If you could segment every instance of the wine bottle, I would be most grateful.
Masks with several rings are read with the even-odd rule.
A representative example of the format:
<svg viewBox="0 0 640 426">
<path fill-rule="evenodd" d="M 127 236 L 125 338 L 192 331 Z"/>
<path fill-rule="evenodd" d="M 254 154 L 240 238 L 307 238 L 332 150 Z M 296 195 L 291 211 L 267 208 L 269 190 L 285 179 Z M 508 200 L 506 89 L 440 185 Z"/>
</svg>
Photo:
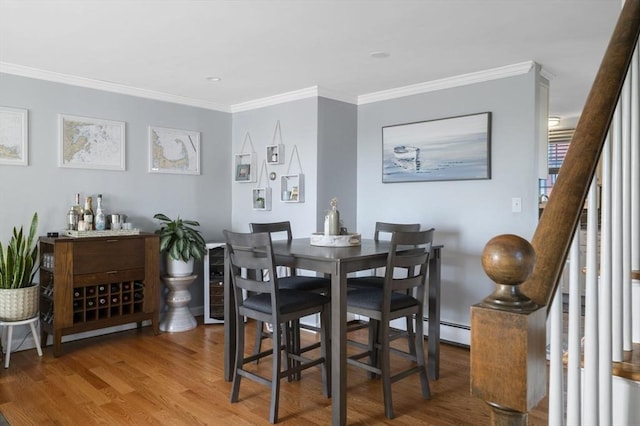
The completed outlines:
<svg viewBox="0 0 640 426">
<path fill-rule="evenodd" d="M 94 301 L 93 299 L 89 299 L 88 301 L 87 299 L 87 306 L 89 307 L 93 307 L 95 302 Z"/>
<path fill-rule="evenodd" d="M 106 305 L 107 301 L 108 300 L 104 297 L 100 297 L 98 300 L 99 305 Z"/>
<path fill-rule="evenodd" d="M 81 290 L 77 289 L 75 290 L 74 291 L 74 298 L 79 298 L 81 295 L 80 291 Z"/>
<path fill-rule="evenodd" d="M 123 304 L 125 302 L 128 302 L 130 300 L 130 296 L 128 294 L 123 294 L 122 297 Z"/>
<path fill-rule="evenodd" d="M 92 196 L 87 196 L 85 202 L 84 211 L 83 215 L 83 219 L 86 224 L 88 230 L 93 230 L 95 229 L 94 218 L 94 213 L 92 205 Z"/>
<path fill-rule="evenodd" d="M 106 293 L 107 289 L 106 286 L 102 285 L 101 284 L 98 288 L 99 295 L 100 294 Z"/>
<path fill-rule="evenodd" d="M 95 288 L 93 287 L 87 287 L 86 292 L 87 290 L 87 294 L 91 296 L 95 294 Z"/>
<path fill-rule="evenodd" d="M 112 296 L 111 301 L 112 305 L 118 304 L 119 303 L 119 299 L 118 296 Z"/>
<path fill-rule="evenodd" d="M 102 201 L 102 194 L 99 194 L 97 198 L 97 204 L 95 218 L 95 229 L 98 230 L 105 230 L 106 228 L 106 218 L 103 210 Z"/>
</svg>

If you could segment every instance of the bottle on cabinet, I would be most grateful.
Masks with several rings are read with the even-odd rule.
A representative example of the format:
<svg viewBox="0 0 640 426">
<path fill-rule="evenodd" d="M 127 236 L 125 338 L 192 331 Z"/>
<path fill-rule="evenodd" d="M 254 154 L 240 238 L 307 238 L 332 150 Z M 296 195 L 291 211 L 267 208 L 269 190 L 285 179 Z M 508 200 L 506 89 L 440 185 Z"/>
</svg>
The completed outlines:
<svg viewBox="0 0 640 426">
<path fill-rule="evenodd" d="M 67 230 L 78 230 L 78 222 L 83 219 L 83 210 L 80 204 L 80 194 L 76 192 L 75 199 L 75 203 L 70 209 L 67 214 Z"/>
<path fill-rule="evenodd" d="M 94 213 L 92 205 L 92 196 L 87 196 L 85 202 L 83 216 L 83 221 L 85 222 L 86 230 L 95 230 L 94 221 Z"/>
<path fill-rule="evenodd" d="M 105 230 L 106 228 L 106 218 L 103 210 L 102 201 L 102 194 L 99 194 L 97 198 L 97 205 L 95 215 L 95 229 L 98 230 Z"/>
</svg>

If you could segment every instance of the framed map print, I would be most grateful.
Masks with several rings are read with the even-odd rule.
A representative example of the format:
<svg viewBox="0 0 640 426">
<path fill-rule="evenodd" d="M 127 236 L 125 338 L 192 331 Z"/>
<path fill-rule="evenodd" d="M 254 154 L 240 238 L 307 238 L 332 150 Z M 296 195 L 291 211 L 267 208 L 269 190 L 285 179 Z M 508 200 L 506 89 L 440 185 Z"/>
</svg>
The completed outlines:
<svg viewBox="0 0 640 426">
<path fill-rule="evenodd" d="M 195 131 L 190 131 L 159 127 L 149 126 L 149 172 L 153 173 L 200 174 L 200 133 Z"/>
<path fill-rule="evenodd" d="M 28 166 L 28 113 L 26 109 L 20 109 L 0 106 L 0 164 Z"/>
<path fill-rule="evenodd" d="M 125 123 L 123 122 L 59 114 L 59 167 L 115 170 L 125 170 Z"/>
</svg>

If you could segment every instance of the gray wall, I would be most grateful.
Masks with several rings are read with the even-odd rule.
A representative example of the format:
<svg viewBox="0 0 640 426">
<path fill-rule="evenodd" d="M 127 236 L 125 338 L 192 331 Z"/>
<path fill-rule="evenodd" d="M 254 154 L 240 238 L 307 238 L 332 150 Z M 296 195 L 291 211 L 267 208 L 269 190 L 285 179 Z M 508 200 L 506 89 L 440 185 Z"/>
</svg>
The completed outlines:
<svg viewBox="0 0 640 426">
<path fill-rule="evenodd" d="M 231 184 L 230 180 L 231 136 L 231 114 L 38 80 L 0 73 L 0 105 L 27 109 L 29 113 L 29 165 L 25 167 L 0 165 L 0 180 L 2 187 L 0 203 L 0 240 L 6 242 L 14 225 L 27 227 L 33 212 L 39 212 L 39 234 L 64 230 L 67 210 L 73 204 L 75 192 L 82 196 L 103 194 L 106 213 L 126 213 L 136 228 L 152 233 L 159 225 L 152 218 L 156 212 L 200 221 L 205 240 L 220 240 L 223 229 L 229 226 L 231 214 Z M 114 171 L 58 168 L 58 117 L 60 113 L 126 122 L 126 171 Z M 148 173 L 148 125 L 199 131 L 201 140 L 201 175 L 154 174 Z M 202 306 L 202 285 L 194 286 L 191 306 Z"/>
<path fill-rule="evenodd" d="M 325 213 L 330 207 L 330 200 L 335 196 L 338 200 L 338 208 L 341 220 L 350 232 L 356 231 L 357 189 L 357 106 L 351 104 L 320 97 L 318 101 L 318 153 L 317 157 L 318 167 L 318 213 L 316 230 L 323 231 Z"/>
<path fill-rule="evenodd" d="M 442 321 L 465 325 L 469 325 L 469 306 L 484 299 L 494 288 L 482 270 L 480 256 L 486 241 L 499 234 L 514 233 L 530 240 L 537 222 L 537 192 L 535 124 L 534 114 L 536 98 L 535 71 L 529 74 L 363 105 L 358 108 L 358 165 L 357 169 L 358 203 L 357 224 L 363 237 L 372 236 L 376 221 L 404 222 L 419 222 L 425 227 L 436 227 L 436 243 L 444 243 L 442 281 Z M 381 130 L 383 126 L 485 112 L 492 111 L 492 176 L 490 180 L 396 183 L 382 184 L 382 137 Z M 511 213 L 511 197 L 522 197 L 522 213 Z"/>
</svg>

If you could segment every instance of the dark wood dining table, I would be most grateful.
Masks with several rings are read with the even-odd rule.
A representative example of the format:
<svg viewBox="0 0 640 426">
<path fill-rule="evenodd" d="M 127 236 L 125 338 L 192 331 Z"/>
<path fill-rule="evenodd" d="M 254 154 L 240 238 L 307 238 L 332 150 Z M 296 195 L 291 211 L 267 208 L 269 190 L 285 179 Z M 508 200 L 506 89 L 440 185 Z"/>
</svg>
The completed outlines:
<svg viewBox="0 0 640 426">
<path fill-rule="evenodd" d="M 332 425 L 345 425 L 347 409 L 346 388 L 346 365 L 347 344 L 346 340 L 347 320 L 346 297 L 347 289 L 346 280 L 349 273 L 385 266 L 390 245 L 388 241 L 375 241 L 371 239 L 363 239 L 360 246 L 340 247 L 311 246 L 309 237 L 290 241 L 273 241 L 273 248 L 277 263 L 286 259 L 288 264 L 293 261 L 298 269 L 313 271 L 331 276 L 331 365 Z M 428 371 L 430 379 L 437 379 L 439 374 L 440 330 L 440 293 L 441 245 L 432 245 L 429 266 L 428 313 Z M 231 291 L 230 275 L 228 271 L 225 275 L 224 292 L 224 339 L 225 343 L 224 354 L 224 376 L 227 381 L 232 381 L 234 365 L 236 321 L 235 321 L 233 291 Z M 228 257 L 225 252 L 225 272 L 229 270 Z"/>
</svg>

